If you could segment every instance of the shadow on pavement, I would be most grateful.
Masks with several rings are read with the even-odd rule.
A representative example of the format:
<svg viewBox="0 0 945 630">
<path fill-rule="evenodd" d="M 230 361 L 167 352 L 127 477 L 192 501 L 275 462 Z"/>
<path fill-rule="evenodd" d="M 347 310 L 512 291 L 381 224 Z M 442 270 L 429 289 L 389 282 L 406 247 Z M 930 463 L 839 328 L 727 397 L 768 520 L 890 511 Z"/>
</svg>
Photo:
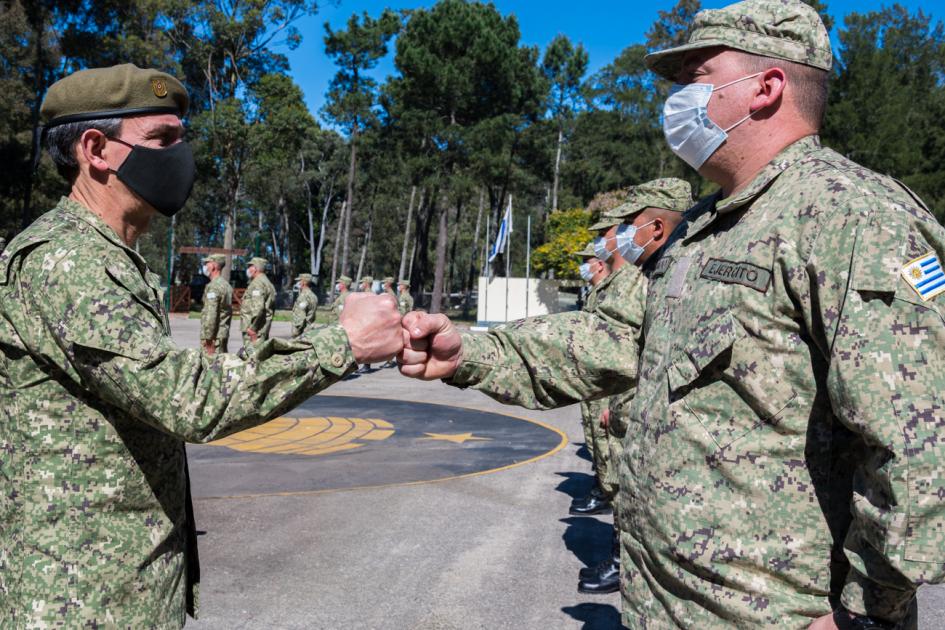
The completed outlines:
<svg viewBox="0 0 945 630">
<path fill-rule="evenodd" d="M 595 566 L 602 560 L 609 556 L 613 537 L 613 528 L 611 524 L 589 517 L 569 517 L 560 520 L 568 526 L 562 537 L 566 547 L 570 551 L 583 563 L 587 566 Z"/>
<path fill-rule="evenodd" d="M 586 496 L 594 485 L 594 476 L 589 474 L 577 472 L 558 472 L 557 475 L 564 478 L 555 489 L 558 491 L 567 494 L 573 498 L 582 498 Z"/>
<path fill-rule="evenodd" d="M 579 447 L 575 454 L 580 458 L 585 460 L 589 462 L 593 460 L 589 449 L 586 443 L 584 443 Z"/>
<path fill-rule="evenodd" d="M 613 606 L 608 604 L 582 603 L 575 606 L 565 607 L 560 610 L 578 621 L 584 622 L 583 630 L 608 630 L 623 629 L 619 611 Z"/>
</svg>

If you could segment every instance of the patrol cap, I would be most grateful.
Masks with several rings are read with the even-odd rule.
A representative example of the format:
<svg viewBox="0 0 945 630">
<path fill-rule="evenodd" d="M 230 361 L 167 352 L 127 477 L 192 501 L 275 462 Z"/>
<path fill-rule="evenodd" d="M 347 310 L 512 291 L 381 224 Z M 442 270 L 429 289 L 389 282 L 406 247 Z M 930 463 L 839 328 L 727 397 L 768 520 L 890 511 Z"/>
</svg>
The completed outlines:
<svg viewBox="0 0 945 630">
<path fill-rule="evenodd" d="M 40 110 L 45 129 L 62 124 L 95 119 L 122 117 L 145 114 L 169 113 L 183 117 L 187 112 L 189 105 L 189 96 L 183 84 L 171 75 L 155 69 L 142 69 L 130 63 L 108 67 L 80 70 L 57 81 L 48 89 Z"/>
<path fill-rule="evenodd" d="M 392 277 L 385 277 L 382 282 L 384 284 L 393 284 L 394 282 L 394 278 Z"/>
<path fill-rule="evenodd" d="M 249 264 L 256 267 L 260 271 L 264 272 L 267 268 L 268 262 L 265 258 L 259 257 L 253 257 L 249 262 Z"/>
<path fill-rule="evenodd" d="M 578 251 L 573 254 L 575 256 L 583 259 L 590 258 L 596 258 L 597 255 L 594 249 L 593 244 L 593 240 L 586 245 L 584 249 Z"/>
<path fill-rule="evenodd" d="M 374 280 L 372 276 L 363 276 L 358 282 L 358 284 L 362 284 L 367 283 L 373 284 Z"/>
<path fill-rule="evenodd" d="M 625 202 L 602 215 L 599 222 L 590 227 L 591 231 L 606 229 L 624 222 L 628 218 L 647 208 L 658 208 L 681 213 L 691 208 L 694 204 L 692 197 L 690 184 L 684 180 L 676 178 L 662 178 L 647 182 L 631 188 Z"/>
<path fill-rule="evenodd" d="M 400 279 L 398 283 L 398 287 L 403 286 L 409 287 L 410 285 L 410 281 L 406 279 Z"/>
<path fill-rule="evenodd" d="M 210 254 L 204 258 L 204 263 L 211 262 L 218 264 L 221 268 L 225 266 L 226 260 L 226 256 L 222 254 Z"/>
<path fill-rule="evenodd" d="M 343 275 L 338 278 L 338 282 L 347 286 L 350 286 L 352 283 L 352 278 L 351 278 L 347 276 Z"/>
<path fill-rule="evenodd" d="M 829 71 L 832 66 L 832 54 L 828 31 L 816 10 L 799 0 L 744 0 L 720 9 L 699 11 L 694 18 L 688 42 L 683 45 L 649 54 L 644 59 L 650 69 L 664 78 L 674 80 L 681 68 L 684 55 L 689 51 L 713 47 L 724 47 L 762 56 L 786 60 Z"/>
<path fill-rule="evenodd" d="M 295 280 L 297 281 L 295 282 L 303 282 L 306 284 L 310 284 L 312 279 L 312 278 L 311 274 L 303 273 L 298 276 Z"/>
</svg>

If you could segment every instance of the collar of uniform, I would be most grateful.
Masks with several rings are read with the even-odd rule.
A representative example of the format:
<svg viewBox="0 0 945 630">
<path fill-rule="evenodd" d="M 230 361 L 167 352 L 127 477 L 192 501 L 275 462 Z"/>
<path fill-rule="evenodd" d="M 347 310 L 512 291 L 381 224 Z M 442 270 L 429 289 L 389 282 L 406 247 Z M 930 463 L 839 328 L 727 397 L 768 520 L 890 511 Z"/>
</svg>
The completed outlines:
<svg viewBox="0 0 945 630">
<path fill-rule="evenodd" d="M 770 162 L 759 173 L 748 186 L 734 195 L 716 202 L 715 210 L 720 214 L 731 212 L 749 203 L 764 191 L 772 181 L 798 161 L 810 153 L 821 148 L 820 138 L 816 135 L 811 135 L 800 139 L 785 148 Z"/>
<path fill-rule="evenodd" d="M 612 283 L 613 279 L 628 265 L 626 263 L 618 269 L 608 274 L 595 288 L 599 292 L 603 290 Z"/>
<path fill-rule="evenodd" d="M 117 233 L 98 216 L 83 205 L 70 198 L 63 196 L 60 201 L 57 208 L 72 215 L 78 219 L 88 224 L 103 236 L 107 240 L 127 252 L 135 262 L 144 265 L 144 261 L 136 251 L 130 248 L 118 237 Z"/>
</svg>

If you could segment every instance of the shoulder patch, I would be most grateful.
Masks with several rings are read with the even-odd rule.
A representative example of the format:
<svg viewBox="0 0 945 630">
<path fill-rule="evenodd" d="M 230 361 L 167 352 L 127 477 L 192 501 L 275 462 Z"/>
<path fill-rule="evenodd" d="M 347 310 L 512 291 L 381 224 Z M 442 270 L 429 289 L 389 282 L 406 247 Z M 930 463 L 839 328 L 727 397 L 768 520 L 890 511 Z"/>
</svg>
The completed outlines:
<svg viewBox="0 0 945 630">
<path fill-rule="evenodd" d="M 913 290 L 925 301 L 931 300 L 945 291 L 945 272 L 938 257 L 935 252 L 930 252 L 909 262 L 902 268 L 901 275 Z"/>
<path fill-rule="evenodd" d="M 742 285 L 762 293 L 766 293 L 772 277 L 771 271 L 748 262 L 738 262 L 712 258 L 706 263 L 701 272 L 700 277 L 725 283 Z"/>
<path fill-rule="evenodd" d="M 217 294 L 216 293 L 211 291 L 207 295 L 207 299 L 209 300 L 213 300 L 217 298 Z"/>
</svg>

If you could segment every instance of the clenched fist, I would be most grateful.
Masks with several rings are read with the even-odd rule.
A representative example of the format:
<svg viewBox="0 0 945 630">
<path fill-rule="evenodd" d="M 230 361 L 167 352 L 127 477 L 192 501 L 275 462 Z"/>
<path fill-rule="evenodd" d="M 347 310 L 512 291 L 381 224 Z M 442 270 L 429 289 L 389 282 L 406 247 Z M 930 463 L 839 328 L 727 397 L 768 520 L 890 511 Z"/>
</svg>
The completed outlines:
<svg viewBox="0 0 945 630">
<path fill-rule="evenodd" d="M 432 315 L 415 311 L 403 316 L 403 350 L 399 358 L 401 374 L 424 380 L 433 380 L 451 377 L 456 371 L 462 359 L 462 339 L 450 320 L 444 314 Z"/>
<path fill-rule="evenodd" d="M 387 295 L 376 296 L 364 293 L 356 293 L 348 296 L 338 322 L 345 328 L 355 359 L 360 364 L 368 364 L 388 361 L 402 352 L 404 338 L 401 323 L 401 317 L 394 299 Z"/>
</svg>

